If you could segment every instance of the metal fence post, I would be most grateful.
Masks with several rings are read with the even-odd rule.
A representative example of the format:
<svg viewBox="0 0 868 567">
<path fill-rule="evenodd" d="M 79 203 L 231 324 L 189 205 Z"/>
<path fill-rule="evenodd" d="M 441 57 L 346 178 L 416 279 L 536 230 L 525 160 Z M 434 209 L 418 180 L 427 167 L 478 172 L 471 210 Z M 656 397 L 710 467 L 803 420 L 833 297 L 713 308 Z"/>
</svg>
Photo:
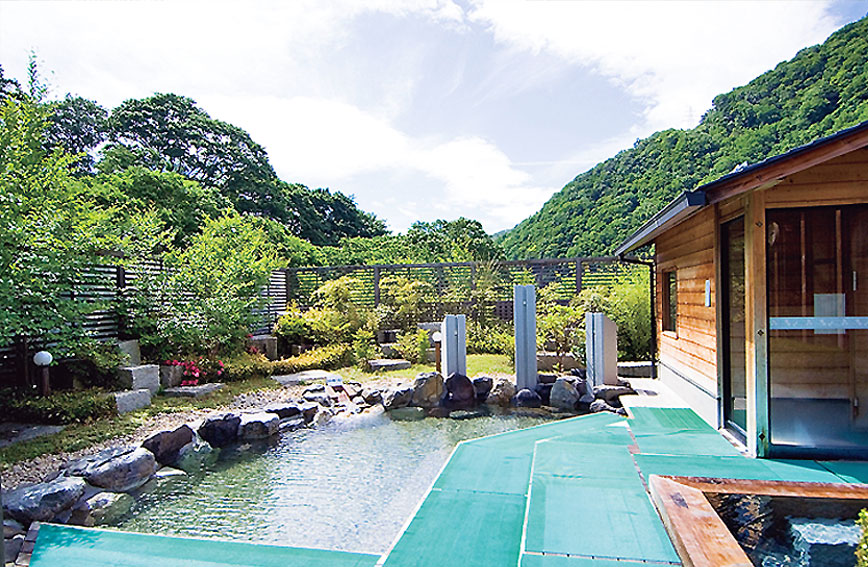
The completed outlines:
<svg viewBox="0 0 868 567">
<path fill-rule="evenodd" d="M 576 290 L 576 295 L 580 294 L 582 290 L 583 268 L 583 258 L 576 258 L 575 282 Z"/>
<path fill-rule="evenodd" d="M 380 266 L 373 266 L 373 281 L 374 303 L 374 307 L 379 306 L 380 302 Z"/>
<path fill-rule="evenodd" d="M 535 287 L 531 285 L 515 285 L 514 291 L 515 362 L 517 389 L 535 389 L 538 380 L 537 364 Z"/>
</svg>

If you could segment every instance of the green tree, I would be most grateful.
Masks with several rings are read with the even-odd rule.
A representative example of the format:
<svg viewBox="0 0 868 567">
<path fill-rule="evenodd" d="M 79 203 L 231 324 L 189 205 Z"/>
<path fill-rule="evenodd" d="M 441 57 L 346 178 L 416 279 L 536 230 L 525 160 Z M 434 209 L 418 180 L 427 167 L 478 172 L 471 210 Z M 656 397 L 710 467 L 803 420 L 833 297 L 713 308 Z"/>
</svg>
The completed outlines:
<svg viewBox="0 0 868 567">
<path fill-rule="evenodd" d="M 106 121 L 109 113 L 95 102 L 84 98 L 68 96 L 62 100 L 49 103 L 49 126 L 46 132 L 46 143 L 49 150 L 58 146 L 68 153 L 80 156 L 73 165 L 73 171 L 80 175 L 94 173 L 94 155 L 99 145 L 105 141 L 107 136 L 107 128 Z"/>
</svg>

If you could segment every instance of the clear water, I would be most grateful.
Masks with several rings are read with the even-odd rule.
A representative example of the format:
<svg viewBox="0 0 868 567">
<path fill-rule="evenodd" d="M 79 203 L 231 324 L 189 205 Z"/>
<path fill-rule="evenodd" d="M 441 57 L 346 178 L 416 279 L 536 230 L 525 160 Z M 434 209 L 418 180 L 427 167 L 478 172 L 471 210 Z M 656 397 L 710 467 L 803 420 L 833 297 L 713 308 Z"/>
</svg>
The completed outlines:
<svg viewBox="0 0 868 567">
<path fill-rule="evenodd" d="M 709 500 L 747 554 L 753 564 L 758 567 L 854 567 L 856 563 L 855 551 L 862 531 L 856 523 L 859 510 L 868 506 L 868 502 L 830 499 L 797 498 L 787 497 L 774 498 L 751 495 L 708 495 Z"/>
<path fill-rule="evenodd" d="M 414 422 L 393 421 L 383 413 L 336 420 L 322 428 L 287 433 L 271 443 L 223 449 L 217 462 L 202 473 L 179 480 L 140 497 L 129 516 L 115 527 L 130 531 L 199 537 L 213 537 L 294 546 L 381 553 L 392 543 L 441 469 L 456 444 L 463 440 L 531 426 L 544 422 L 540 418 L 503 415 L 460 420 L 431 418 Z"/>
</svg>

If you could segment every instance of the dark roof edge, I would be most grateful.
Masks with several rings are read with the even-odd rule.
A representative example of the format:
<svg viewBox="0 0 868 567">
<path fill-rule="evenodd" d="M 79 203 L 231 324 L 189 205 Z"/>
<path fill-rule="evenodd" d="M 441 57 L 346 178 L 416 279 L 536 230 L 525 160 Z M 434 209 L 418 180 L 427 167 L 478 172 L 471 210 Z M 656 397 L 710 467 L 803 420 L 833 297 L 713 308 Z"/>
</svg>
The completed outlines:
<svg viewBox="0 0 868 567">
<path fill-rule="evenodd" d="M 698 190 L 694 191 L 684 192 L 678 197 L 657 213 L 636 231 L 615 250 L 614 255 L 620 256 L 650 242 L 659 232 L 677 224 L 693 214 L 699 209 L 707 204 L 705 191 Z"/>
</svg>

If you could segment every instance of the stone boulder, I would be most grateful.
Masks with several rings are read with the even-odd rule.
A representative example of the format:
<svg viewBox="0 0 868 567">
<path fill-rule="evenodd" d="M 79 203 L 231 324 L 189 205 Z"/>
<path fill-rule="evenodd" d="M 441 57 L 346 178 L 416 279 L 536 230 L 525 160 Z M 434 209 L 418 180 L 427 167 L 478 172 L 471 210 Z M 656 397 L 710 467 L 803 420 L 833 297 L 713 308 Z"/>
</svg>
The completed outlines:
<svg viewBox="0 0 868 567">
<path fill-rule="evenodd" d="M 90 515 L 93 521 L 92 525 L 114 524 L 121 518 L 128 513 L 134 504 L 134 500 L 129 494 L 112 492 L 101 492 L 89 498 L 86 502 L 90 509 Z"/>
<path fill-rule="evenodd" d="M 378 389 L 366 387 L 362 389 L 360 394 L 366 403 L 370 405 L 374 405 L 378 404 L 382 402 L 382 397 L 381 393 Z"/>
<path fill-rule="evenodd" d="M 124 492 L 135 489 L 141 486 L 156 472 L 157 464 L 153 453 L 142 447 L 119 447 L 102 451 L 94 455 L 81 459 L 70 464 L 66 468 L 66 474 L 70 476 L 82 476 L 90 485 L 116 492 Z"/>
<path fill-rule="evenodd" d="M 363 388 L 361 383 L 353 381 L 347 381 L 349 382 L 344 382 L 343 386 L 344 390 L 349 398 L 352 399 L 360 395 Z"/>
<path fill-rule="evenodd" d="M 457 373 L 452 373 L 446 380 L 444 385 L 446 391 L 441 404 L 450 409 L 471 409 L 475 407 L 476 403 L 476 393 L 472 381 L 467 377 Z"/>
<path fill-rule="evenodd" d="M 239 439 L 243 440 L 264 439 L 273 436 L 279 432 L 280 417 L 276 414 L 267 412 L 257 412 L 255 413 L 246 413 L 242 414 L 238 428 L 238 435 Z"/>
<path fill-rule="evenodd" d="M 547 406 L 550 405 L 550 396 L 554 383 L 539 383 L 534 387 L 534 391 L 540 396 L 541 402 L 542 404 Z"/>
<path fill-rule="evenodd" d="M 304 427 L 306 423 L 302 415 L 299 415 L 292 417 L 285 418 L 280 420 L 279 427 L 279 432 L 293 431 L 300 428 Z"/>
<path fill-rule="evenodd" d="M 238 429 L 241 419 L 239 415 L 232 413 L 225 413 L 206 418 L 202 425 L 199 427 L 198 432 L 202 439 L 214 447 L 223 447 L 237 440 L 238 433 Z"/>
<path fill-rule="evenodd" d="M 118 369 L 118 381 L 121 386 L 128 390 L 147 389 L 154 395 L 160 388 L 160 371 L 158 365 L 139 365 L 122 367 Z"/>
<path fill-rule="evenodd" d="M 162 465 L 168 465 L 177 461 L 182 448 L 193 441 L 194 431 L 187 425 L 185 424 L 173 430 L 163 431 L 155 434 L 145 440 L 142 444 L 143 447 L 153 453 L 157 461 Z"/>
<path fill-rule="evenodd" d="M 444 386 L 444 381 L 442 375 L 437 372 L 425 372 L 418 374 L 414 382 L 411 404 L 420 407 L 432 407 L 438 404 L 443 396 Z"/>
<path fill-rule="evenodd" d="M 413 389 L 411 386 L 403 385 L 399 385 L 385 391 L 382 395 L 382 403 L 385 409 L 389 410 L 400 407 L 406 407 L 411 402 L 413 395 Z"/>
<path fill-rule="evenodd" d="M 594 387 L 594 394 L 596 399 L 603 400 L 608 404 L 615 407 L 621 407 L 620 396 L 625 395 L 632 395 L 637 393 L 630 387 L 626 386 L 600 385 Z"/>
<path fill-rule="evenodd" d="M 492 388 L 493 384 L 493 380 L 491 377 L 483 376 L 479 376 L 472 379 L 472 381 L 476 397 L 478 403 L 485 403 Z"/>
<path fill-rule="evenodd" d="M 177 481 L 188 477 L 188 473 L 181 469 L 170 467 L 161 467 L 155 474 L 146 484 L 141 487 L 137 493 L 147 493 L 173 483 Z"/>
<path fill-rule="evenodd" d="M 305 389 L 302 394 L 303 399 L 307 401 L 319 404 L 326 407 L 330 407 L 332 405 L 332 401 L 328 391 L 324 384 L 313 384 Z"/>
<path fill-rule="evenodd" d="M 317 414 L 320 411 L 321 407 L 320 405 L 312 402 L 304 402 L 299 405 L 299 408 L 306 424 L 309 424 L 313 422 Z"/>
<path fill-rule="evenodd" d="M 164 389 L 163 394 L 168 397 L 204 398 L 225 387 L 224 383 L 215 382 L 213 383 L 208 383 L 191 386 L 180 386 Z"/>
<path fill-rule="evenodd" d="M 416 421 L 424 419 L 426 416 L 426 410 L 421 407 L 399 407 L 401 408 L 396 408 L 388 412 L 391 419 L 399 421 Z"/>
<path fill-rule="evenodd" d="M 159 370 L 160 374 L 160 383 L 163 388 L 173 388 L 179 386 L 184 378 L 184 367 L 177 365 L 161 365 Z"/>
<path fill-rule="evenodd" d="M 590 404 L 589 409 L 590 413 L 597 413 L 605 411 L 615 413 L 619 415 L 625 416 L 627 415 L 626 411 L 623 407 L 617 408 L 612 406 L 602 399 L 597 399 Z"/>
<path fill-rule="evenodd" d="M 539 408 L 542 404 L 542 399 L 535 391 L 525 388 L 516 393 L 512 401 L 513 405 L 524 408 Z"/>
<path fill-rule="evenodd" d="M 3 523 L 3 537 L 7 539 L 11 538 L 16 535 L 20 534 L 25 535 L 27 531 L 23 524 L 11 518 L 4 518 Z"/>
<path fill-rule="evenodd" d="M 4 564 L 14 564 L 25 542 L 25 535 L 21 534 L 17 534 L 12 537 L 5 540 L 4 545 L 5 556 L 4 559 Z"/>
<path fill-rule="evenodd" d="M 219 450 L 216 450 L 198 434 L 194 434 L 192 441 L 180 449 L 177 460 L 171 465 L 187 473 L 191 473 L 202 470 L 208 465 L 215 461 Z M 158 475 L 165 469 L 162 469 L 156 473 Z"/>
<path fill-rule="evenodd" d="M 561 410 L 574 411 L 579 400 L 580 396 L 576 387 L 570 380 L 563 378 L 558 378 L 552 387 L 550 394 L 550 405 Z"/>
<path fill-rule="evenodd" d="M 282 419 L 291 418 L 301 415 L 302 412 L 300 407 L 295 402 L 274 402 L 263 407 L 263 411 L 276 414 Z"/>
<path fill-rule="evenodd" d="M 146 388 L 122 391 L 112 393 L 115 399 L 116 408 L 118 413 L 122 414 L 138 410 L 151 405 L 152 398 L 151 391 Z"/>
<path fill-rule="evenodd" d="M 504 407 L 509 406 L 514 395 L 515 397 L 516 389 L 515 383 L 506 378 L 495 378 L 492 388 L 486 400 L 486 404 L 496 405 Z"/>
<path fill-rule="evenodd" d="M 3 507 L 4 515 L 27 525 L 34 521 L 47 521 L 52 519 L 57 515 L 72 508 L 84 493 L 87 484 L 82 478 L 72 477 L 60 477 L 49 482 L 26 486 L 3 493 Z"/>
</svg>

